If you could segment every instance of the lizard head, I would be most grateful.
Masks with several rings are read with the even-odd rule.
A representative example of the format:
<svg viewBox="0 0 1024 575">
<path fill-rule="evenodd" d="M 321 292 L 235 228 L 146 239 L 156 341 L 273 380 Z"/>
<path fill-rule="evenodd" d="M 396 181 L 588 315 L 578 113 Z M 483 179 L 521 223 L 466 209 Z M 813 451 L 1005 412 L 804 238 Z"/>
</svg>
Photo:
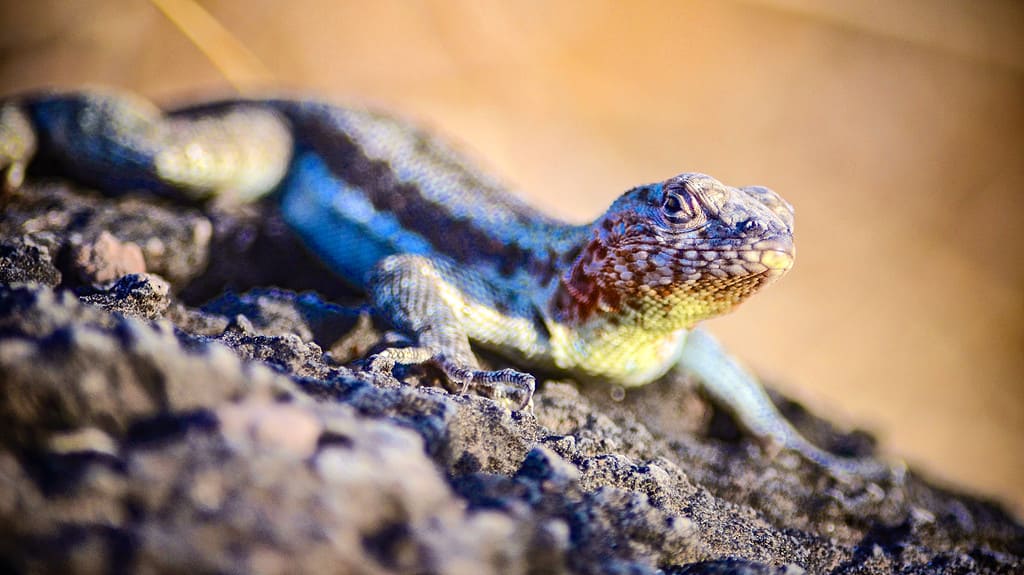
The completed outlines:
<svg viewBox="0 0 1024 575">
<path fill-rule="evenodd" d="M 793 208 L 775 192 L 763 187 L 734 188 L 704 174 L 688 173 L 655 184 L 635 188 L 623 194 L 593 226 L 590 237 L 561 281 L 563 290 L 562 307 L 566 318 L 582 321 L 596 314 L 639 325 L 646 330 L 668 332 L 688 328 L 700 320 L 726 313 L 758 290 L 785 274 L 794 263 Z"/>
</svg>

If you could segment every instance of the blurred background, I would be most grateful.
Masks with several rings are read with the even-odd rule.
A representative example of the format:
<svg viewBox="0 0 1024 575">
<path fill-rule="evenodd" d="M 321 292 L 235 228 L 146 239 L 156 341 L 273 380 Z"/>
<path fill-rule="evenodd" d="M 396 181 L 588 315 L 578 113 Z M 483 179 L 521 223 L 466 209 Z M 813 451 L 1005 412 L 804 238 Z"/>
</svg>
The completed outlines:
<svg viewBox="0 0 1024 575">
<path fill-rule="evenodd" d="M 202 1 L 200 12 L 180 0 L 40 0 L 0 3 L 0 93 L 40 87 L 105 84 L 131 89 L 165 104 L 236 93 L 282 90 L 390 109 L 440 130 L 531 201 L 576 223 L 595 217 L 624 189 L 686 171 L 704 171 L 731 185 L 770 185 L 796 206 L 798 263 L 786 279 L 709 328 L 774 385 L 820 412 L 877 434 L 885 451 L 916 464 L 934 479 L 1001 499 L 1024 511 L 1024 120 L 1024 4 L 1009 0 L 816 1 L 812 0 L 501 2 L 496 0 L 378 1 Z M 156 5 L 179 17 L 181 27 L 203 39 L 222 62 L 215 66 Z"/>
</svg>

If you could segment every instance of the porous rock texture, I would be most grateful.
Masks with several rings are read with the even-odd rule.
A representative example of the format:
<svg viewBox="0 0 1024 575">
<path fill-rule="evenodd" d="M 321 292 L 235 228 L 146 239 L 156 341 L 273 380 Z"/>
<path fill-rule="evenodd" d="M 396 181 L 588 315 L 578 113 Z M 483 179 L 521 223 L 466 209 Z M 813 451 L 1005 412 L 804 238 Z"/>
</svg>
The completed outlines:
<svg viewBox="0 0 1024 575">
<path fill-rule="evenodd" d="M 389 337 L 330 272 L 305 253 L 269 205 L 241 208 L 186 206 L 143 196 L 110 198 L 53 183 L 31 185 L 5 196 L 0 238 L 0 571 L 34 573 L 657 573 L 1018 573 L 1024 571 L 1024 528 L 996 504 L 936 487 L 897 464 L 884 482 L 835 478 L 794 454 L 758 445 L 679 373 L 624 395 L 612 388 L 543 380 L 530 411 L 511 411 L 491 399 L 448 392 L 417 369 L 396 370 L 397 378 L 367 373 L 359 360 Z M 840 453 L 870 454 L 874 443 L 865 433 L 844 434 L 783 397 L 777 403 L 809 438 Z"/>
</svg>

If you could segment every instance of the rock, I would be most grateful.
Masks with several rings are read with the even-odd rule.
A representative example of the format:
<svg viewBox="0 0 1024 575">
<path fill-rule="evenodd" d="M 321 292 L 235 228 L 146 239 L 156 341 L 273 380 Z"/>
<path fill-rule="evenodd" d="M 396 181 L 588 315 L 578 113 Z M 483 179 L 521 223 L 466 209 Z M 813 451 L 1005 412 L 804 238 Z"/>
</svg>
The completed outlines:
<svg viewBox="0 0 1024 575">
<path fill-rule="evenodd" d="M 156 319 L 162 316 L 171 303 L 169 296 L 170 285 L 159 276 L 148 274 L 130 274 L 121 276 L 108 288 L 83 296 L 81 301 L 115 312 L 142 319 Z"/>
<path fill-rule="evenodd" d="M 300 295 L 275 286 L 238 294 L 224 291 L 280 274 L 280 262 L 294 258 L 295 240 L 253 241 L 267 257 L 204 270 L 204 262 L 235 258 L 228 233 L 208 223 L 254 221 L 129 198 L 98 198 L 60 187 L 28 187 L 12 199 L 0 228 L 0 569 L 16 572 L 168 572 L 276 573 L 317 572 L 795 574 L 802 573 L 1012 573 L 1024 570 L 1024 526 L 993 503 L 933 486 L 912 471 L 880 481 L 839 480 L 800 458 L 765 451 L 678 375 L 622 394 L 620 389 L 542 381 L 531 411 L 513 412 L 484 397 L 458 395 L 362 371 L 360 363 L 342 364 L 385 337 L 359 308 L 338 307 L 312 291 Z M 74 273 L 73 245 L 104 245 L 102 221 L 121 245 L 102 249 L 115 254 L 130 242 L 142 251 L 148 273 L 129 273 L 106 285 L 82 285 Z M 862 434 L 841 435 L 827 422 L 779 398 L 800 429 L 823 444 L 870 454 L 872 440 Z M 197 293 L 212 293 L 216 298 L 201 308 L 193 307 Z"/>
<path fill-rule="evenodd" d="M 30 239 L 5 237 L 0 242 L 0 283 L 7 284 L 34 282 L 52 287 L 58 285 L 62 279 L 62 275 L 53 263 L 53 259 L 47 246 L 38 244 Z"/>
<path fill-rule="evenodd" d="M 4 242 L 20 241 L 48 247 L 45 258 L 68 276 L 78 279 L 81 275 L 86 283 L 111 281 L 121 274 L 147 272 L 157 274 L 164 278 L 176 289 L 203 273 L 208 258 L 212 231 L 210 221 L 195 209 L 131 197 L 111 198 L 73 193 L 58 185 L 40 188 L 23 187 L 5 207 L 4 218 L 0 220 L 0 235 Z M 140 265 L 136 249 L 140 251 L 144 262 Z M 59 257 L 66 252 L 68 257 Z"/>
<path fill-rule="evenodd" d="M 276 336 L 290 333 L 305 341 L 313 341 L 323 348 L 328 348 L 355 328 L 360 319 L 360 311 L 327 303 L 314 294 L 308 293 L 296 297 L 294 293 L 273 289 L 256 289 L 243 294 L 227 293 L 207 303 L 201 308 L 203 312 L 231 318 L 244 316 L 252 326 L 250 333 L 267 336 Z"/>
<path fill-rule="evenodd" d="M 72 263 L 81 279 L 86 283 L 99 284 L 105 284 L 128 274 L 141 274 L 146 272 L 146 266 L 142 251 L 137 244 L 130 242 L 122 242 L 104 229 L 94 241 L 80 244 L 73 247 Z"/>
</svg>

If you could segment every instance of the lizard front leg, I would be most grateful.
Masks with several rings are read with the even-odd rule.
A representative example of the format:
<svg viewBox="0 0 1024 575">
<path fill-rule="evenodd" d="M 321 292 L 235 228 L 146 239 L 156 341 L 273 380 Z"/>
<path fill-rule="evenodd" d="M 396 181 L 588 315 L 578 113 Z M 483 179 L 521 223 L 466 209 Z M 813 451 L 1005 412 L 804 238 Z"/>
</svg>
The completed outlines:
<svg viewBox="0 0 1024 575">
<path fill-rule="evenodd" d="M 374 308 L 400 331 L 413 338 L 415 346 L 407 348 L 390 348 L 374 356 L 371 361 L 372 370 L 389 371 L 397 364 L 428 364 L 437 367 L 451 382 L 461 386 L 462 392 L 473 390 L 498 399 L 506 398 L 520 410 L 528 405 L 535 389 L 534 376 L 509 369 L 494 371 L 481 370 L 471 350 L 463 316 L 469 310 L 467 290 L 461 289 L 470 282 L 483 282 L 482 278 L 472 277 L 473 271 L 457 270 L 453 264 L 441 258 L 410 254 L 399 254 L 384 258 L 372 272 L 368 286 Z"/>
<path fill-rule="evenodd" d="M 778 410 L 758 380 L 725 351 L 715 338 L 703 330 L 698 329 L 688 334 L 679 365 L 699 379 L 703 387 L 719 405 L 726 407 L 736 418 L 740 424 L 755 436 L 769 441 L 776 447 L 790 449 L 830 471 L 836 478 L 861 477 L 880 479 L 893 474 L 894 468 L 873 459 L 841 457 L 826 451 L 809 442 L 792 426 Z"/>
</svg>

